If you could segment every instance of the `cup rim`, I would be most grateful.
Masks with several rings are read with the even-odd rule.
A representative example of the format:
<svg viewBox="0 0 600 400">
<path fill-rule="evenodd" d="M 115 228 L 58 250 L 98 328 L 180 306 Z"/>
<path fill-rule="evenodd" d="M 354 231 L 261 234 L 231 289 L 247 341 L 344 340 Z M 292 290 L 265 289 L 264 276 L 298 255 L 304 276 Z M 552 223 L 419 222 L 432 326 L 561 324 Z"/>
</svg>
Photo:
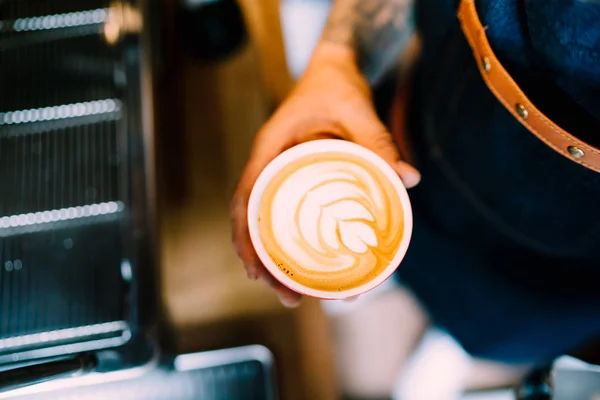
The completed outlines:
<svg viewBox="0 0 600 400">
<path fill-rule="evenodd" d="M 339 139 L 320 139 L 299 144 L 283 152 L 270 162 L 261 173 L 254 184 L 248 203 L 247 220 L 251 242 L 260 260 L 271 275 L 283 285 L 300 294 L 320 299 L 329 300 L 344 299 L 357 296 L 373 289 L 391 277 L 405 256 L 411 239 L 413 227 L 413 220 L 411 204 L 406 188 L 397 174 L 388 163 L 375 153 L 368 149 L 355 143 Z M 326 152 L 342 152 L 362 157 L 376 166 L 387 177 L 399 196 L 403 211 L 404 223 L 404 233 L 400 244 L 391 262 L 377 277 L 361 286 L 351 289 L 338 292 L 333 292 L 314 289 L 299 283 L 290 278 L 278 268 L 269 256 L 261 240 L 258 223 L 258 214 L 262 194 L 270 181 L 284 166 L 299 158 L 312 154 Z"/>
</svg>

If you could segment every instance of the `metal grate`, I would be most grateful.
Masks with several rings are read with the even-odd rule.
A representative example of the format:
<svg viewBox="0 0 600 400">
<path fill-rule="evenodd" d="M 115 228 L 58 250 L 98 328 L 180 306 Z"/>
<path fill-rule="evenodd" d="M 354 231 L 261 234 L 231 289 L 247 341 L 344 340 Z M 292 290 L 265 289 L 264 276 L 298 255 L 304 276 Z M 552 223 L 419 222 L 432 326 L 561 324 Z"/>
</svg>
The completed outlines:
<svg viewBox="0 0 600 400">
<path fill-rule="evenodd" d="M 74 1 L 52 0 L 0 0 L 0 20 L 12 20 L 20 18 L 25 18 L 35 16 L 61 14 L 90 9 L 107 7 L 109 4 L 109 0 L 80 0 Z"/>
<path fill-rule="evenodd" d="M 22 397 L 27 400 L 44 399 L 51 398 L 57 400 L 98 400 L 102 399 L 137 400 L 263 400 L 274 399 L 269 395 L 272 389 L 265 384 L 265 371 L 262 365 L 256 361 L 248 361 L 235 364 L 186 372 L 163 371 L 159 370 L 153 372 L 144 377 L 135 380 L 123 381 L 90 387 L 77 388 L 51 393 Z"/>
<path fill-rule="evenodd" d="M 134 378 L 112 381 L 99 375 L 96 376 L 97 384 L 85 385 L 47 391 L 32 387 L 20 392 L 8 393 L 6 398 L 29 400 L 52 398 L 58 400 L 85 400 L 108 399 L 133 400 L 276 400 L 277 396 L 274 378 L 275 372 L 271 353 L 267 349 L 260 346 L 247 346 L 247 347 L 219 350 L 211 352 L 190 354 L 182 357 L 192 357 L 202 362 L 204 358 L 209 363 L 189 370 L 180 370 L 166 366 L 153 370 Z M 60 387 L 60 382 L 50 383 L 45 387 Z M 228 359 L 232 356 L 238 360 Z M 30 396 L 25 393 L 35 393 Z M 4 398 L 0 392 L 0 398 Z"/>
<path fill-rule="evenodd" d="M 128 212 L 126 198 L 127 134 L 123 120 L 126 116 L 125 91 L 126 78 L 122 68 L 123 48 L 107 44 L 102 34 L 109 4 L 108 0 L 0 0 L 0 363 L 33 357 L 33 352 L 55 347 L 56 353 L 73 351 L 70 344 L 111 339 L 114 346 L 129 338 L 126 306 L 127 280 L 131 278 L 131 269 L 125 256 L 123 231 Z"/>
<path fill-rule="evenodd" d="M 83 329 L 78 336 L 57 336 L 55 340 L 47 340 L 51 335 L 42 336 L 36 341 L 9 340 L 17 337 L 78 327 L 90 326 L 123 318 L 124 285 L 121 274 L 119 250 L 120 246 L 118 222 L 107 222 L 14 236 L 1 239 L 0 252 L 0 310 L 0 355 L 48 345 L 64 341 L 77 341 L 96 332 Z M 113 330 L 114 335 L 121 336 L 123 328 Z"/>
<path fill-rule="evenodd" d="M 0 236 L 3 228 L 10 227 L 9 222 L 3 223 L 1 218 L 11 216 L 64 209 L 65 208 L 119 201 L 119 179 L 116 128 L 114 121 L 93 123 L 33 133 L 17 132 L 9 127 L 0 125 L 4 135 L 0 144 L 0 182 L 2 182 L 2 199 L 0 203 Z M 35 129 L 34 124 L 19 124 L 13 128 Z"/>
<path fill-rule="evenodd" d="M 25 111 L 38 108 L 67 106 L 76 103 L 109 99 L 117 97 L 119 93 L 117 86 L 121 78 L 118 60 L 119 54 L 104 42 L 97 26 L 87 35 L 67 35 L 63 33 L 64 37 L 52 38 L 52 32 L 38 31 L 20 35 L 0 32 L 0 78 L 3 82 L 0 100 L 0 108 L 1 112 L 18 111 Z M 58 29 L 68 33 L 69 29 Z"/>
</svg>

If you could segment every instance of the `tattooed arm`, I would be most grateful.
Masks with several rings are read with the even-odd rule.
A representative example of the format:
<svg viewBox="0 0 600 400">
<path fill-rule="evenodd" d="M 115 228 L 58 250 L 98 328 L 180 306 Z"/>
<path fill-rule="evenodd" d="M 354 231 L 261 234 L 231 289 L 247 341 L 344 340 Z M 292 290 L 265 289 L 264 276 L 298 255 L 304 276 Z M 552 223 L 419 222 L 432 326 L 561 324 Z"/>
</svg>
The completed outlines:
<svg viewBox="0 0 600 400">
<path fill-rule="evenodd" d="M 332 9 L 329 19 L 323 34 L 322 40 L 345 46 L 353 50 L 359 67 L 370 83 L 376 83 L 395 63 L 413 31 L 413 0 L 335 0 Z"/>
</svg>

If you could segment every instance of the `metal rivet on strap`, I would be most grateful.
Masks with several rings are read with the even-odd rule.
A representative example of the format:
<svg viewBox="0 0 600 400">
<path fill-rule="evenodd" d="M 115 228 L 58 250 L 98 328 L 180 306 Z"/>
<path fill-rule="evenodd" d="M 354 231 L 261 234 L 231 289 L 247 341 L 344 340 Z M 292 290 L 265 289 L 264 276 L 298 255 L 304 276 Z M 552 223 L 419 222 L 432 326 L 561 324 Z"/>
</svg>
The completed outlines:
<svg viewBox="0 0 600 400">
<path fill-rule="evenodd" d="M 489 72 L 491 69 L 491 62 L 489 58 L 487 57 L 483 57 L 481 63 L 482 61 L 482 66 L 485 72 Z"/>
<path fill-rule="evenodd" d="M 528 117 L 528 112 L 527 110 L 522 104 L 518 103 L 516 105 L 516 110 L 520 117 L 524 119 L 527 119 Z"/>
<path fill-rule="evenodd" d="M 575 158 L 579 159 L 584 157 L 585 154 L 584 151 L 579 148 L 575 146 L 569 146 L 567 149 L 570 155 Z"/>
</svg>

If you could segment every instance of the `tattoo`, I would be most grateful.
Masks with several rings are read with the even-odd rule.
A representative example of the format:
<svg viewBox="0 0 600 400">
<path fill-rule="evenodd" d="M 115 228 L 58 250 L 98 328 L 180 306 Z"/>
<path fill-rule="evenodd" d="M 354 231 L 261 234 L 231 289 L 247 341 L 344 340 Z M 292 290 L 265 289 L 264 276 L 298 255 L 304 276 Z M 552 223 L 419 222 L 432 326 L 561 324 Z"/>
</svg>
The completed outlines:
<svg viewBox="0 0 600 400">
<path fill-rule="evenodd" d="M 358 59 L 359 66 L 371 83 L 375 83 L 393 66 L 413 31 L 413 0 L 335 0 L 328 22 L 323 34 L 323 40 L 329 41 L 349 46 L 355 51 Z"/>
</svg>

